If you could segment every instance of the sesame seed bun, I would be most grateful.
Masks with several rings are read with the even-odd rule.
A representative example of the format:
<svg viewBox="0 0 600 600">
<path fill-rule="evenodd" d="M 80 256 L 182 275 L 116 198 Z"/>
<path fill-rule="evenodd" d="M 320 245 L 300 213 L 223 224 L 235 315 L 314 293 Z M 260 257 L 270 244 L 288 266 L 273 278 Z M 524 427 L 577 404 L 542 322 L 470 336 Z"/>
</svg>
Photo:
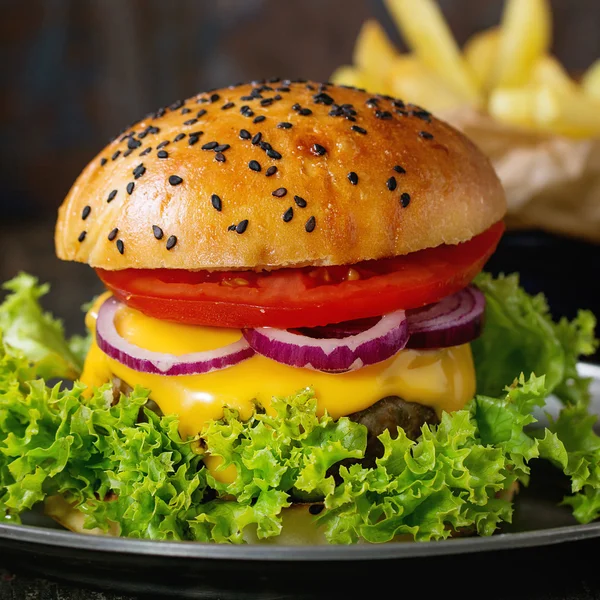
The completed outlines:
<svg viewBox="0 0 600 600">
<path fill-rule="evenodd" d="M 196 96 L 145 117 L 111 142 L 82 172 L 59 210 L 55 239 L 58 257 L 112 270 L 129 268 L 254 269 L 309 265 L 336 265 L 400 255 L 443 244 L 456 244 L 477 235 L 504 217 L 506 207 L 503 189 L 487 158 L 464 135 L 418 107 L 394 99 L 336 85 L 277 80 L 234 86 Z"/>
</svg>

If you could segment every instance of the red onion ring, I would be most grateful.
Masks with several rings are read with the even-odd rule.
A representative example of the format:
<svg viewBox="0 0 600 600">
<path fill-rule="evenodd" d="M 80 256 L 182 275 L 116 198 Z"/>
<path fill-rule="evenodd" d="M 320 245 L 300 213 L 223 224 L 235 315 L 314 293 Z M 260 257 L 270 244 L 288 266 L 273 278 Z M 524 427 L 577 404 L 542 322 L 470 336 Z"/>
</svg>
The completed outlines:
<svg viewBox="0 0 600 600">
<path fill-rule="evenodd" d="M 343 372 L 358 369 L 387 359 L 406 346 L 408 338 L 408 329 L 404 311 L 400 310 L 384 316 L 373 326 L 357 334 L 340 339 L 317 339 L 286 330 L 266 327 L 244 330 L 243 334 L 248 343 L 257 353 L 287 365 L 328 372 Z"/>
<path fill-rule="evenodd" d="M 115 313 L 124 305 L 113 297 L 109 297 L 102 305 L 99 310 L 96 326 L 96 338 L 99 348 L 111 358 L 132 369 L 140 372 L 170 376 L 202 374 L 232 366 L 254 355 L 254 352 L 243 337 L 236 342 L 214 350 L 178 355 L 148 351 L 133 344 L 124 339 L 117 331 L 114 322 Z"/>
<path fill-rule="evenodd" d="M 470 286 L 436 303 L 417 309 L 413 309 L 407 312 L 409 336 L 407 347 L 415 349 L 442 348 L 467 343 L 477 338 L 481 333 L 483 327 L 485 304 L 485 295 L 474 286 Z"/>
</svg>

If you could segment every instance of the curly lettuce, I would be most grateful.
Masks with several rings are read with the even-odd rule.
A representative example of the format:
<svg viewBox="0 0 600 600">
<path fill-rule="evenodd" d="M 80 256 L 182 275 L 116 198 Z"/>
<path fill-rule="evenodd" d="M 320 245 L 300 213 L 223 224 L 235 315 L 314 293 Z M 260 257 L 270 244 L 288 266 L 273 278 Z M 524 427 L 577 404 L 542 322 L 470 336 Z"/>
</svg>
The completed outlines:
<svg viewBox="0 0 600 600">
<path fill-rule="evenodd" d="M 268 414 L 259 407 L 247 421 L 228 408 L 221 420 L 213 421 L 200 438 L 181 439 L 176 415 L 159 417 L 146 406 L 150 391 L 137 388 L 114 403 L 109 385 L 88 391 L 81 383 L 48 385 L 44 379 L 76 379 L 81 365 L 81 341 L 66 339 L 60 323 L 42 311 L 38 300 L 48 289 L 29 276 L 22 275 L 8 283 L 9 295 L 0 307 L 0 520 L 18 522 L 22 513 L 58 494 L 85 515 L 85 527 L 117 530 L 121 535 L 146 538 L 241 543 L 252 536 L 266 540 L 281 534 L 284 510 L 297 498 L 322 502 L 325 508 L 314 520 L 330 543 L 385 542 L 404 535 L 416 540 L 442 539 L 459 529 L 489 535 L 512 518 L 513 507 L 506 494 L 517 482 L 527 486 L 532 459 L 548 459 L 571 479 L 572 493 L 564 501 L 582 523 L 600 517 L 600 439 L 594 432 L 595 417 L 589 414 L 587 382 L 576 373 L 577 358 L 595 349 L 593 315 L 583 312 L 573 321 L 552 322 L 542 296 L 530 297 L 520 288 L 516 276 L 477 279 L 488 300 L 485 333 L 473 346 L 478 376 L 478 394 L 463 410 L 443 414 L 439 426 L 424 425 L 418 440 L 409 440 L 401 429 L 380 435 L 385 453 L 371 469 L 361 466 L 367 439 L 365 427 L 346 419 L 317 414 L 317 402 L 311 390 L 300 390 L 295 396 L 274 399 Z M 548 428 L 535 428 L 535 414 L 553 391 L 566 405 Z M 203 464 L 205 452 L 221 461 L 220 469 L 234 469 L 232 481 L 219 481 Z"/>
</svg>

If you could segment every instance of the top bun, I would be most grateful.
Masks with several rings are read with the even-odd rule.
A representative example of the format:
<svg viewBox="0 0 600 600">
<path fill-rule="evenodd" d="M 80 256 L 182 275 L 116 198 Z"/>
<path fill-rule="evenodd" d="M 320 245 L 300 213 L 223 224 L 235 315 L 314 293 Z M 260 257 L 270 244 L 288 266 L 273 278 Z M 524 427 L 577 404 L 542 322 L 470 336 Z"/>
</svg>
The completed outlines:
<svg viewBox="0 0 600 600">
<path fill-rule="evenodd" d="M 332 84 L 272 79 L 204 93 L 148 115 L 115 138 L 82 172 L 60 208 L 55 238 L 58 257 L 88 263 L 93 267 L 115 270 L 128 268 L 233 269 L 262 269 L 309 265 L 337 265 L 401 255 L 442 244 L 457 244 L 481 233 L 504 216 L 506 205 L 502 187 L 488 159 L 464 135 L 419 107 L 392 98 Z"/>
</svg>

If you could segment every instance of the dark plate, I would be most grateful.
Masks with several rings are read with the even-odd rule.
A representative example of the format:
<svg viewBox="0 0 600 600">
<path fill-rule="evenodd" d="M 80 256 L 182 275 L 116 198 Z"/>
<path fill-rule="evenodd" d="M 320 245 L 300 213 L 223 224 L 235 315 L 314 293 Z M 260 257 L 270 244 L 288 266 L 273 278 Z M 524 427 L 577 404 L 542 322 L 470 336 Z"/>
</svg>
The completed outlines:
<svg viewBox="0 0 600 600">
<path fill-rule="evenodd" d="M 558 502 L 568 491 L 568 483 L 553 467 L 536 460 L 531 485 L 521 491 L 516 500 L 514 522 L 492 537 L 472 537 L 425 543 L 391 543 L 382 545 L 328 546 L 239 546 L 177 542 L 157 542 L 73 534 L 47 526 L 22 526 L 0 525 L 0 566 L 85 585 L 97 586 L 137 594 L 168 594 L 191 598 L 249 598 L 258 595 L 262 598 L 313 598 L 330 595 L 352 585 L 354 575 L 389 578 L 390 574 L 420 572 L 425 565 L 449 576 L 464 567 L 466 560 L 471 568 L 486 570 L 490 564 L 504 565 L 509 551 L 515 565 L 522 561 L 536 562 L 545 557 L 547 567 L 552 555 L 559 563 L 584 551 L 580 563 L 590 556 L 589 548 L 600 550 L 600 523 L 581 525 L 576 523 L 567 508 L 558 506 Z M 600 416 L 600 366 L 580 364 L 582 374 L 593 377 L 593 411 Z M 557 412 L 558 403 L 551 398 L 546 408 L 550 414 Z M 500 598 L 500 588 L 486 591 L 486 598 Z M 552 573 L 553 585 L 558 585 L 561 575 Z M 559 555 L 551 549 L 559 548 Z"/>
</svg>

